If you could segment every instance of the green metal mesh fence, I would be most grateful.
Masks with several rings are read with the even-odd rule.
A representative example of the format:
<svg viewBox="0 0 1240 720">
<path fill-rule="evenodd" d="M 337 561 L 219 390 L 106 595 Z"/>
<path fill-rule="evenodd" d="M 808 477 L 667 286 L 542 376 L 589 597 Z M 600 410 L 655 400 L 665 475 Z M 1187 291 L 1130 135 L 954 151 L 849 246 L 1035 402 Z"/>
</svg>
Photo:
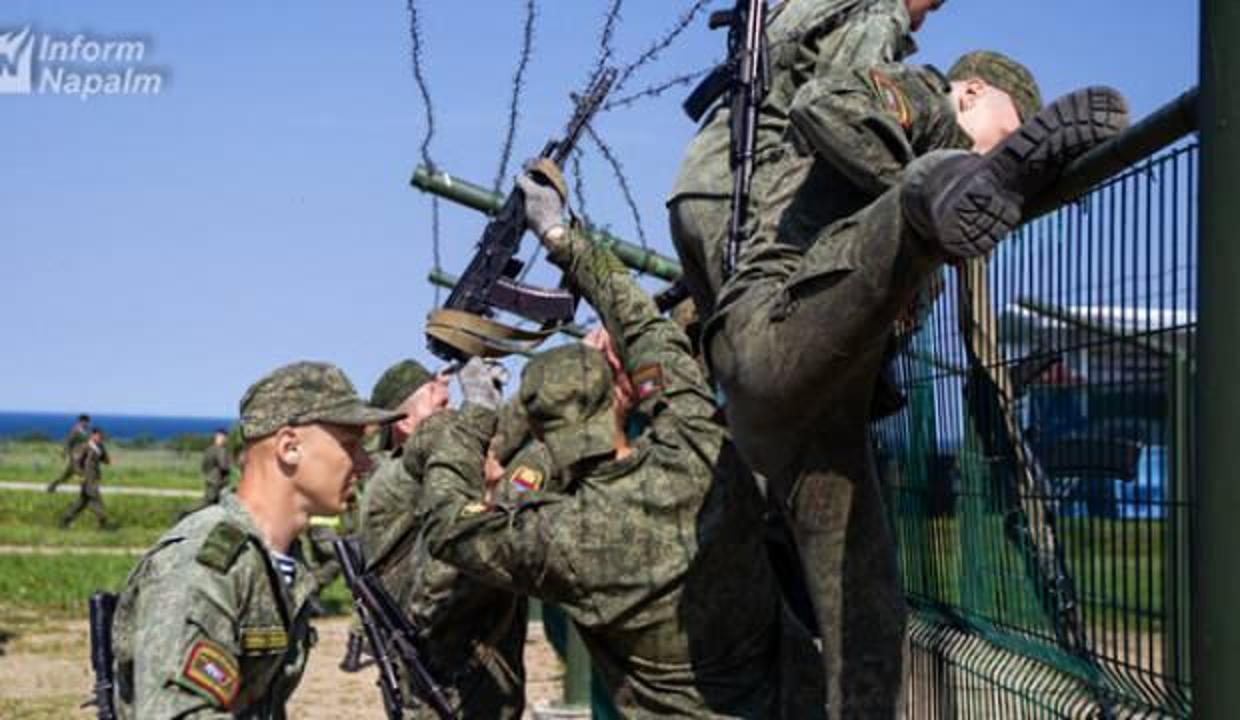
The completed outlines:
<svg viewBox="0 0 1240 720">
<path fill-rule="evenodd" d="M 1189 717 L 1191 679 L 1188 648 L 1188 496 L 1192 474 L 1192 381 L 1196 310 L 1196 143 L 1191 140 L 1112 177 L 1080 200 L 1035 221 L 1004 243 L 986 265 L 945 271 L 930 313 L 901 339 L 892 372 L 909 400 L 903 411 L 879 424 L 875 440 L 900 548 L 903 579 L 911 608 L 908 707 L 910 717 Z"/>
</svg>

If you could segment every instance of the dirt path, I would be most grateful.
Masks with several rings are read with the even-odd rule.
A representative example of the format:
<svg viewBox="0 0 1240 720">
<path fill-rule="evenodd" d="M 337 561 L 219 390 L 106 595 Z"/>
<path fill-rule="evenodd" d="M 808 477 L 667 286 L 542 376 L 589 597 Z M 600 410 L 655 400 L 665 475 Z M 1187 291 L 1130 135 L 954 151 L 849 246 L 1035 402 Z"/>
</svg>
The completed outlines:
<svg viewBox="0 0 1240 720">
<path fill-rule="evenodd" d="M 0 545 L 0 555 L 33 555 L 46 556 L 81 555 L 140 555 L 146 552 L 147 548 L 139 547 L 72 547 L 44 545 L 37 546 L 27 545 Z"/>
<path fill-rule="evenodd" d="M 201 490 L 138 487 L 109 485 L 106 480 L 101 487 L 101 492 L 105 495 L 136 495 L 141 496 L 199 498 L 203 495 Z M 36 491 L 41 492 L 46 491 L 46 485 L 41 483 L 0 481 L 0 490 Z M 78 483 L 71 482 L 63 484 L 57 488 L 56 492 L 63 494 L 76 494 L 80 491 Z"/>
<path fill-rule="evenodd" d="M 89 664 L 87 626 L 85 621 L 42 622 L 35 616 L 0 617 L 0 718 L 7 720 L 44 720 L 94 717 L 91 711 L 77 708 L 87 697 L 93 682 Z M 383 718 L 383 711 L 373 665 L 356 674 L 345 674 L 336 667 L 344 653 L 349 622 L 348 618 L 331 618 L 318 623 L 319 640 L 306 673 L 289 709 L 292 720 L 309 720 Z M 544 638 L 540 624 L 532 622 L 526 647 L 527 697 L 531 706 L 559 696 L 563 668 Z"/>
</svg>

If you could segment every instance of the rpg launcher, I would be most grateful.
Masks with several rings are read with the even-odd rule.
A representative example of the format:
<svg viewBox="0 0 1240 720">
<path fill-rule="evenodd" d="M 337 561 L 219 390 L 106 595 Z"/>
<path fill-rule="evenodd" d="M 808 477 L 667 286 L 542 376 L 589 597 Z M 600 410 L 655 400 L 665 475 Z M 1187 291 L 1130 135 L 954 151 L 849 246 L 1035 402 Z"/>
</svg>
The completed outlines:
<svg viewBox="0 0 1240 720">
<path fill-rule="evenodd" d="M 525 284 L 517 280 L 524 264 L 516 258 L 526 227 L 523 192 L 515 187 L 485 229 L 474 256 L 449 296 L 443 308 L 433 313 L 428 324 L 429 349 L 436 355 L 450 362 L 462 362 L 472 356 L 487 353 L 485 348 L 495 349 L 493 341 L 530 339 L 521 331 L 487 320 L 496 308 L 539 322 L 548 327 L 569 322 L 575 314 L 577 298 L 565 289 L 544 289 Z M 539 155 L 563 167 L 589 123 L 602 106 L 616 79 L 617 72 L 609 67 L 595 79 L 584 95 L 576 99 L 576 107 L 562 139 L 550 141 Z"/>
</svg>

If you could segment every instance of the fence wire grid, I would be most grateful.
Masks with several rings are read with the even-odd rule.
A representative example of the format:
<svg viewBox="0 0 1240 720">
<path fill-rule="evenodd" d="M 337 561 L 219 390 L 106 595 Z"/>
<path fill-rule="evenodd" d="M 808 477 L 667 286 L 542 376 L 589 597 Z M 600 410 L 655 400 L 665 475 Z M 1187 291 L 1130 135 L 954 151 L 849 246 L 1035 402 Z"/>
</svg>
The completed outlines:
<svg viewBox="0 0 1240 720">
<path fill-rule="evenodd" d="M 936 298 L 924 319 L 897 337 L 891 375 L 907 401 L 901 411 L 878 424 L 875 438 L 911 612 L 906 709 L 912 718 L 1081 717 L 1190 717 L 1191 676 L 1188 647 L 1189 497 L 1192 474 L 1192 396 L 1196 322 L 1197 142 L 1190 139 L 1111 178 L 1081 200 L 1034 221 L 1005 241 L 966 285 L 967 270 L 948 269 L 930 291 Z"/>
</svg>

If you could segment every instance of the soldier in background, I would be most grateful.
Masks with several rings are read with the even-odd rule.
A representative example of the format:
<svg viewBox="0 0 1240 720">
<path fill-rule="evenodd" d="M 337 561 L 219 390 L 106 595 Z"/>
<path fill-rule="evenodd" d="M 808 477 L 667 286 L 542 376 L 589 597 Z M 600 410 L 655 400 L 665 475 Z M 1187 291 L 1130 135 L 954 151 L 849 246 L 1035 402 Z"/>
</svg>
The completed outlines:
<svg viewBox="0 0 1240 720">
<path fill-rule="evenodd" d="M 202 499 L 195 505 L 181 514 L 184 515 L 218 503 L 223 492 L 229 488 L 232 463 L 232 454 L 229 447 L 229 435 L 227 430 L 219 428 L 214 431 L 211 444 L 204 452 L 200 466 L 204 483 L 204 493 Z"/>
<path fill-rule="evenodd" d="M 47 492 L 51 493 L 55 492 L 58 486 L 80 472 L 75 459 L 77 449 L 88 440 L 90 433 L 89 427 L 90 423 L 90 416 L 86 414 L 80 414 L 76 422 L 67 434 L 63 444 L 63 455 L 65 459 L 65 466 L 61 474 L 46 487 Z"/>
<path fill-rule="evenodd" d="M 252 385 L 240 401 L 240 423 L 247 458 L 235 493 L 225 494 L 220 503 L 186 517 L 161 538 L 132 571 L 118 602 L 112 633 L 116 659 L 117 707 L 119 718 L 222 717 L 284 718 L 286 703 L 300 680 L 313 640 L 306 603 L 315 586 L 306 567 L 290 556 L 290 548 L 314 516 L 339 514 L 347 504 L 356 477 L 369 467 L 363 444 L 367 426 L 387 424 L 401 415 L 365 405 L 344 373 L 329 364 L 302 362 L 280 368 Z"/>
<path fill-rule="evenodd" d="M 77 515 L 88 509 L 96 516 L 100 529 L 115 529 L 107 517 L 100 490 L 102 478 L 102 465 L 110 463 L 110 458 L 103 442 L 105 433 L 98 427 L 92 429 L 85 443 L 77 446 L 72 461 L 75 467 L 83 476 L 79 497 L 61 518 L 60 524 L 61 528 L 67 528 Z"/>
<path fill-rule="evenodd" d="M 380 436 L 379 449 L 372 457 L 374 468 L 366 480 L 364 491 L 357 503 L 357 536 L 368 570 L 378 571 L 386 587 L 396 596 L 396 589 L 405 586 L 412 568 L 396 567 L 387 558 L 410 531 L 408 520 L 417 501 L 415 484 L 405 473 L 402 458 L 407 439 L 417 432 L 427 418 L 446 409 L 450 398 L 447 377 L 435 375 L 415 360 L 406 358 L 386 370 L 373 388 L 370 401 L 373 406 L 406 413 L 403 419 L 384 428 Z M 356 619 L 351 629 L 345 656 L 339 666 L 346 673 L 360 670 L 365 637 Z"/>
</svg>

